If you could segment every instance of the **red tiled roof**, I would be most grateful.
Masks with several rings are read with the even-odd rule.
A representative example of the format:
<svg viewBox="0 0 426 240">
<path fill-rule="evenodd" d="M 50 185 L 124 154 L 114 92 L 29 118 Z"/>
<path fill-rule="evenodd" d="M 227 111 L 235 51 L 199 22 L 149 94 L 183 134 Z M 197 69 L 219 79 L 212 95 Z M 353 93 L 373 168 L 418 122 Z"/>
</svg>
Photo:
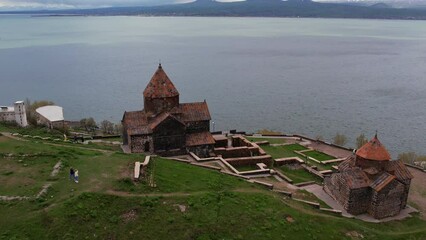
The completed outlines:
<svg viewBox="0 0 426 240">
<path fill-rule="evenodd" d="M 208 107 L 207 103 L 204 101 L 205 102 L 184 103 L 180 104 L 179 107 L 172 110 L 172 113 L 176 114 L 179 119 L 184 122 L 204 121 L 208 121 L 212 119 L 211 118 Z"/>
<path fill-rule="evenodd" d="M 412 179 L 413 177 L 413 176 L 408 169 L 404 164 L 404 163 L 399 160 L 392 160 L 394 161 L 389 161 L 389 162 L 386 166 L 386 171 L 396 176 L 397 179 L 402 181 Z"/>
<path fill-rule="evenodd" d="M 356 189 L 366 187 L 368 187 L 370 181 L 366 174 L 360 169 L 358 168 L 352 168 L 352 169 L 345 171 L 341 173 L 347 184 L 350 189 Z"/>
<path fill-rule="evenodd" d="M 375 181 L 370 184 L 370 187 L 374 189 L 374 190 L 378 192 L 380 191 L 391 182 L 396 178 L 396 177 L 386 172 L 385 172 L 379 176 Z"/>
<path fill-rule="evenodd" d="M 148 126 L 148 120 L 144 111 L 134 111 L 132 112 L 125 112 L 123 116 L 123 124 L 126 128 L 127 126 L 127 131 L 128 135 L 148 134 L 153 132 L 151 130 Z"/>
<path fill-rule="evenodd" d="M 342 172 L 347 170 L 353 167 L 354 167 L 355 164 L 354 157 L 352 154 L 351 156 L 349 156 L 342 162 L 338 165 L 338 170 Z"/>
<path fill-rule="evenodd" d="M 359 149 L 356 151 L 356 155 L 360 157 L 368 160 L 387 161 L 391 159 L 390 155 L 386 149 L 377 138 L 376 134 L 375 137 L 370 141 L 364 145 Z"/>
<path fill-rule="evenodd" d="M 207 145 L 211 145 L 215 143 L 215 141 L 213 137 L 210 132 L 205 131 L 205 132 L 196 133 L 188 134 L 186 136 L 186 146 L 192 146 Z"/>
<path fill-rule="evenodd" d="M 133 127 L 146 125 L 148 122 L 146 115 L 144 111 L 134 111 L 130 112 L 125 112 L 123 116 L 123 124 L 125 124 L 128 126 L 133 126 Z"/>
<path fill-rule="evenodd" d="M 164 71 L 160 64 L 144 91 L 143 93 L 144 97 L 153 98 L 157 98 L 174 97 L 179 95 L 179 93 L 167 75 Z"/>
</svg>

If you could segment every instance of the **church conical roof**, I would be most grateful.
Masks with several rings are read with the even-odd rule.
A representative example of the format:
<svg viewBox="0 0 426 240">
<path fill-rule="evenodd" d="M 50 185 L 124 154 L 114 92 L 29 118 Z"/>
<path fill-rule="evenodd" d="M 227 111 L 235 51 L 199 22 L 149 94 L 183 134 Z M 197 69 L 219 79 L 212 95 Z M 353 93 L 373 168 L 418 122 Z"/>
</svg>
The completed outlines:
<svg viewBox="0 0 426 240">
<path fill-rule="evenodd" d="M 158 68 L 152 77 L 150 81 L 145 89 L 143 93 L 144 97 L 153 98 L 159 98 L 174 97 L 179 95 L 179 93 L 163 69 L 160 63 L 158 67 Z"/>
<path fill-rule="evenodd" d="M 372 140 L 371 140 L 356 151 L 356 155 L 362 158 L 369 160 L 383 161 L 387 161 L 391 159 L 391 157 L 389 153 L 377 137 L 377 133 Z"/>
</svg>

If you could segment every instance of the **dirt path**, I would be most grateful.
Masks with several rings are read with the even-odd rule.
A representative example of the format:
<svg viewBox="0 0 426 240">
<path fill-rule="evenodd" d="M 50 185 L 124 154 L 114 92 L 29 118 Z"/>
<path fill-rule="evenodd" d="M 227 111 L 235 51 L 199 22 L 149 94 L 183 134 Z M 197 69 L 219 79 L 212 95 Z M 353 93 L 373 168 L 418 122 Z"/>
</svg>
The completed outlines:
<svg viewBox="0 0 426 240">
<path fill-rule="evenodd" d="M 411 184 L 408 201 L 413 205 L 413 207 L 420 211 L 420 214 L 421 218 L 426 220 L 426 173 L 421 171 L 414 168 L 408 167 L 408 168 L 414 177 L 414 179 L 412 179 Z"/>
<path fill-rule="evenodd" d="M 28 142 L 30 140 L 20 138 L 12 135 L 11 133 L 7 132 L 0 132 L 3 136 L 9 138 L 20 141 L 24 141 Z"/>
</svg>

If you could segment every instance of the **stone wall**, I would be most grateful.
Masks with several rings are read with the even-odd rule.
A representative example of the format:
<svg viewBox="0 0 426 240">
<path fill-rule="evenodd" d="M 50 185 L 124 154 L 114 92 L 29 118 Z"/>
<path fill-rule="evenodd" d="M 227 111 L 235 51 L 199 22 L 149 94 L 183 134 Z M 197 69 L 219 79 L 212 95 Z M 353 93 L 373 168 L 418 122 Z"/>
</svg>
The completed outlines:
<svg viewBox="0 0 426 240">
<path fill-rule="evenodd" d="M 153 145 L 152 136 L 148 135 L 133 135 L 130 137 L 130 141 L 129 144 L 131 152 L 136 153 L 141 153 L 145 152 L 145 147 L 146 145 L 149 146 L 149 151 L 152 151 L 153 147 Z"/>
<path fill-rule="evenodd" d="M 371 199 L 371 190 L 368 186 L 363 188 L 353 189 L 350 190 L 349 197 L 346 209 L 350 214 L 357 215 L 364 213 L 366 213 L 370 205 Z"/>
<path fill-rule="evenodd" d="M 144 107 L 145 111 L 155 115 L 162 112 L 166 110 L 168 111 L 175 107 L 179 106 L 179 96 L 174 96 L 176 97 L 158 98 L 144 98 Z"/>
<path fill-rule="evenodd" d="M 128 145 L 129 143 L 129 137 L 127 131 L 127 126 L 123 126 L 125 125 L 123 123 L 122 133 L 122 137 L 123 145 Z"/>
<path fill-rule="evenodd" d="M 375 191 L 372 192 L 371 204 L 367 212 L 375 218 L 380 219 L 397 215 L 402 208 L 403 200 L 402 202 L 402 197 L 405 193 L 405 189 L 403 184 L 395 179 L 385 187 L 379 192 Z"/>
<path fill-rule="evenodd" d="M 263 163 L 267 165 L 268 166 L 270 166 L 272 162 L 272 157 L 269 155 L 263 155 L 265 156 L 246 157 L 237 158 L 233 158 L 225 159 L 227 162 L 233 166 L 254 166 L 258 163 Z"/>
<path fill-rule="evenodd" d="M 199 132 L 210 131 L 210 122 L 208 121 L 200 121 L 196 122 L 187 122 L 186 125 L 186 132 L 189 133 L 194 133 Z"/>
<path fill-rule="evenodd" d="M 404 209 L 405 208 L 407 204 L 408 196 L 410 188 L 411 180 L 407 180 L 401 183 L 404 185 L 404 192 L 402 196 L 401 197 L 402 201 L 401 205 L 401 209 Z"/>
<path fill-rule="evenodd" d="M 164 150 L 166 151 L 172 149 L 183 149 L 186 143 L 185 132 L 185 127 L 178 121 L 172 118 L 168 118 L 162 122 L 154 130 L 153 136 L 154 148 L 154 152 Z"/>
<path fill-rule="evenodd" d="M 210 157 L 210 156 L 213 152 L 213 146 L 211 145 L 203 145 L 199 146 L 187 147 L 187 152 L 192 152 L 196 155 L 201 158 L 206 158 Z"/>
<path fill-rule="evenodd" d="M 376 169 L 380 172 L 384 171 L 385 167 L 388 162 L 389 161 L 385 161 L 367 160 L 362 158 L 358 156 L 357 156 L 355 160 L 355 165 L 363 169 L 374 167 Z"/>
<path fill-rule="evenodd" d="M 226 148 L 228 145 L 228 139 L 223 139 L 219 140 L 215 140 L 215 148 Z"/>
<path fill-rule="evenodd" d="M 251 142 L 248 140 L 240 136 L 232 136 L 232 146 L 235 147 L 243 147 L 241 146 L 251 147 L 253 146 Z"/>
<path fill-rule="evenodd" d="M 368 187 L 361 188 L 355 189 L 350 189 L 348 185 L 345 181 L 341 174 L 337 173 L 324 177 L 324 190 L 344 207 L 350 214 L 357 215 L 364 213 L 368 210 L 371 197 L 370 196 L 370 191 Z"/>
<path fill-rule="evenodd" d="M 214 150 L 217 155 L 222 155 L 223 158 L 234 158 L 241 157 L 258 156 L 259 154 L 259 148 L 243 146 L 243 147 L 222 148 L 215 148 Z"/>
</svg>

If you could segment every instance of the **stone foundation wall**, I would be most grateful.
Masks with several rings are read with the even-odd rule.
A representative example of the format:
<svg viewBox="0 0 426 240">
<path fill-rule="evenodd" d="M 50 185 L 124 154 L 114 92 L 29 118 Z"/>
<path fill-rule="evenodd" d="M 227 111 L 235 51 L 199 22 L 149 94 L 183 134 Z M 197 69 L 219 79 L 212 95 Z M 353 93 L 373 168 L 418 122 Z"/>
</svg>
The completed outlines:
<svg viewBox="0 0 426 240">
<path fill-rule="evenodd" d="M 349 197 L 346 210 L 351 214 L 356 215 L 366 213 L 370 205 L 371 199 L 371 190 L 368 186 L 364 188 L 354 189 L 350 190 Z"/>
<path fill-rule="evenodd" d="M 375 218 L 380 219 L 397 215 L 401 211 L 403 202 L 403 197 L 405 193 L 405 189 L 404 185 L 396 180 L 394 180 L 379 192 L 373 191 L 372 196 L 370 207 L 367 212 Z"/>
<path fill-rule="evenodd" d="M 242 147 L 244 146 L 249 147 L 253 147 L 252 142 L 251 142 L 248 140 L 240 136 L 232 136 L 232 146 L 235 147 Z"/>
<path fill-rule="evenodd" d="M 145 145 L 147 141 L 149 145 L 149 151 L 152 151 L 153 147 L 153 145 L 152 136 L 148 135 L 132 135 L 134 136 L 130 136 L 130 144 L 129 142 L 130 149 L 132 153 L 141 153 L 145 152 Z"/>
<path fill-rule="evenodd" d="M 226 139 L 222 140 L 216 140 L 215 143 L 215 148 L 226 148 L 228 145 L 228 140 Z"/>
<path fill-rule="evenodd" d="M 266 156 L 247 157 L 237 158 L 225 159 L 227 162 L 233 166 L 253 166 L 257 164 L 258 163 L 263 163 L 269 167 L 272 162 L 272 157 L 268 155 L 264 155 Z"/>
<path fill-rule="evenodd" d="M 339 173 L 335 173 L 328 177 L 325 177 L 324 182 L 324 189 L 350 213 L 356 215 L 366 212 L 369 206 L 370 198 L 370 193 L 368 187 L 356 189 L 351 190 L 345 181 L 343 177 Z"/>
<path fill-rule="evenodd" d="M 187 147 L 187 152 L 192 152 L 196 155 L 201 158 L 206 158 L 210 157 L 213 152 L 213 145 L 199 145 L 201 146 L 197 146 Z"/>
<path fill-rule="evenodd" d="M 401 183 L 404 185 L 404 192 L 402 196 L 401 197 L 402 201 L 401 205 L 401 209 L 404 209 L 405 208 L 407 204 L 408 196 L 410 188 L 411 180 L 407 180 L 404 182 Z"/>
<path fill-rule="evenodd" d="M 216 154 L 218 155 L 222 155 L 223 158 L 232 158 L 243 157 L 258 156 L 259 154 L 259 148 L 243 146 L 243 147 L 222 148 L 216 148 L 214 149 Z"/>
</svg>

